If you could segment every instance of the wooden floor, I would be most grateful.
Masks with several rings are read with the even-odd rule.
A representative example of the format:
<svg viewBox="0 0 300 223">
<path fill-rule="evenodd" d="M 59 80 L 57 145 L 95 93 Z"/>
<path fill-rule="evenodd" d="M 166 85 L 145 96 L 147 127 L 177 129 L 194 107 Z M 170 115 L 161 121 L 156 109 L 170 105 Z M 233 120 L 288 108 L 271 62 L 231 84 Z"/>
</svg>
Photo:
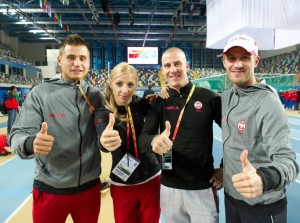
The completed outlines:
<svg viewBox="0 0 300 223">
<path fill-rule="evenodd" d="M 105 223 L 114 223 L 113 209 L 112 200 L 110 195 L 110 191 L 107 192 L 101 195 L 101 205 L 100 216 L 98 222 Z M 10 223 L 27 223 L 32 222 L 32 213 L 31 215 L 32 207 L 32 198 L 30 198 L 30 199 L 26 201 L 24 205 L 9 222 Z M 102 173 L 100 177 L 101 181 L 108 179 L 111 166 L 111 155 L 106 153 L 101 153 L 102 157 Z M 70 216 L 69 216 L 66 222 L 68 223 L 72 223 L 73 222 Z"/>
<path fill-rule="evenodd" d="M 289 116 L 300 117 L 300 112 L 298 109 L 297 111 L 291 110 L 286 110 L 286 114 Z"/>
</svg>

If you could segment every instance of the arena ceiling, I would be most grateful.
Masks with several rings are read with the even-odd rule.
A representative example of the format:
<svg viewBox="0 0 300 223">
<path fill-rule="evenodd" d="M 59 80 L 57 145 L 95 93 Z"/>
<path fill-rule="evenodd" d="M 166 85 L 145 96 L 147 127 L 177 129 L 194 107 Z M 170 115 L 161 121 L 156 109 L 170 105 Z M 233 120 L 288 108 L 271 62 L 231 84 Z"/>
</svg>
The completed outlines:
<svg viewBox="0 0 300 223">
<path fill-rule="evenodd" d="M 184 44 L 186 42 L 193 43 L 193 45 L 205 46 L 206 36 L 206 0 L 48 0 L 44 9 L 44 4 L 45 0 L 0 0 L 0 30 L 4 30 L 7 35 L 11 37 L 18 37 L 21 42 L 36 43 L 40 42 L 47 43 L 61 42 L 69 33 L 78 33 L 88 41 L 93 42 L 97 41 L 101 44 L 108 41 L 116 44 L 120 43 L 124 43 L 128 46 L 161 46 L 176 43 Z M 51 12 L 49 14 L 49 2 Z"/>
</svg>

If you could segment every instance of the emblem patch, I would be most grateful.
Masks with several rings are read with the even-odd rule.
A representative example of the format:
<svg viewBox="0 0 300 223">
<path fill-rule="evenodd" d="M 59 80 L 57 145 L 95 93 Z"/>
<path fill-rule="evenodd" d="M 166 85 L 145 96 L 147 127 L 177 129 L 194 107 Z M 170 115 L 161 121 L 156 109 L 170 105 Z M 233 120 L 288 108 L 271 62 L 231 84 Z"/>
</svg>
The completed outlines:
<svg viewBox="0 0 300 223">
<path fill-rule="evenodd" d="M 202 103 L 200 101 L 196 101 L 194 104 L 194 107 L 197 109 L 201 109 L 202 107 Z"/>
<path fill-rule="evenodd" d="M 239 134 L 242 135 L 243 135 L 246 128 L 246 122 L 242 120 L 240 121 L 239 121 L 237 125 L 238 131 Z"/>
</svg>

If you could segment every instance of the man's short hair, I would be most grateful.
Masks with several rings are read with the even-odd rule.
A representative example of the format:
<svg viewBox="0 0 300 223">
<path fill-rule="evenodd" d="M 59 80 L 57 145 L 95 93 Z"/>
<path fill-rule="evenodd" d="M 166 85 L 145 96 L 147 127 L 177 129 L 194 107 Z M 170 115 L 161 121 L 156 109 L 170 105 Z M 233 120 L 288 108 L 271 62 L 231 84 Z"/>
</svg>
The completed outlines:
<svg viewBox="0 0 300 223">
<path fill-rule="evenodd" d="M 12 91 L 17 88 L 15 86 L 11 86 L 10 89 L 10 91 Z"/>
<path fill-rule="evenodd" d="M 81 35 L 75 34 L 70 34 L 72 35 L 68 35 L 66 39 L 61 44 L 59 48 L 59 53 L 61 54 L 66 46 L 67 45 L 72 45 L 76 46 L 83 45 L 87 47 L 90 52 L 90 47 L 88 43 L 81 37 L 79 36 Z"/>
</svg>

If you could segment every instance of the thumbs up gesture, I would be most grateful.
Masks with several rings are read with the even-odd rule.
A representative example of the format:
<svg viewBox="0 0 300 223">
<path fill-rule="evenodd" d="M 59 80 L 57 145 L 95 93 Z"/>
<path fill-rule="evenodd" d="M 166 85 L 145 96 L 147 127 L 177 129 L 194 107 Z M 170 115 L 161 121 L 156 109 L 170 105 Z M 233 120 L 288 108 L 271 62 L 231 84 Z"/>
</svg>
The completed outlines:
<svg viewBox="0 0 300 223">
<path fill-rule="evenodd" d="M 157 154 L 161 155 L 168 152 L 172 147 L 173 146 L 173 142 L 169 139 L 171 127 L 169 120 L 165 122 L 166 129 L 159 135 L 153 138 L 152 142 L 151 143 L 153 152 L 157 153 Z"/>
<path fill-rule="evenodd" d="M 109 122 L 106 128 L 102 133 L 101 137 L 100 138 L 100 142 L 103 147 L 109 151 L 113 151 L 120 147 L 122 141 L 117 130 L 113 130 L 113 127 L 115 122 L 115 118 L 113 114 L 111 112 L 109 115 Z"/>
<path fill-rule="evenodd" d="M 33 142 L 33 150 L 35 154 L 40 155 L 47 155 L 52 150 L 52 146 L 54 141 L 54 137 L 50 135 L 47 134 L 48 128 L 48 126 L 46 122 L 43 122 L 41 128 L 40 132 L 36 135 L 36 137 Z"/>
<path fill-rule="evenodd" d="M 248 154 L 248 150 L 244 150 L 241 154 L 240 156 L 240 160 L 242 165 L 242 172 L 237 174 L 233 175 L 232 180 L 233 184 L 236 189 L 243 197 L 248 198 L 254 198 L 262 194 L 263 192 L 263 183 L 262 178 L 259 174 L 258 175 L 256 170 L 248 160 L 247 158 Z"/>
</svg>

